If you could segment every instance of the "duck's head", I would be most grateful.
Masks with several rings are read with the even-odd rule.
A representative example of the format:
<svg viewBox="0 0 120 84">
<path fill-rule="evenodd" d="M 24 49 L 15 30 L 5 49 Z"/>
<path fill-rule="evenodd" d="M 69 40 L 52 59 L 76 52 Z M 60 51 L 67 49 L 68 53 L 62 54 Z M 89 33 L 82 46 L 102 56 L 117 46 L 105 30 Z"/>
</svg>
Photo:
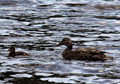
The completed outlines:
<svg viewBox="0 0 120 84">
<path fill-rule="evenodd" d="M 72 49 L 72 42 L 70 38 L 66 37 L 64 38 L 63 38 L 61 42 L 57 45 L 56 46 L 64 45 L 67 46 L 67 47 Z"/>
<path fill-rule="evenodd" d="M 11 53 L 15 52 L 15 47 L 9 47 L 8 51 Z"/>
</svg>

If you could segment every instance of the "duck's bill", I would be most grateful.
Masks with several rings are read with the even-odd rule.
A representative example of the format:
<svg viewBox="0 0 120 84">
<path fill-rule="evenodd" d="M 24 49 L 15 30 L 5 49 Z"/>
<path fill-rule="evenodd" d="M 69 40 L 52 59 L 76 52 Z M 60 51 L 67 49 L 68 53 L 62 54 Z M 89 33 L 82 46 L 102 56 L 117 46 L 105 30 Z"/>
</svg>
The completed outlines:
<svg viewBox="0 0 120 84">
<path fill-rule="evenodd" d="M 60 43 L 59 44 L 55 46 L 55 47 L 63 45 L 64 44 Z"/>
<path fill-rule="evenodd" d="M 60 44 L 56 45 L 55 46 L 55 47 L 60 46 Z"/>
</svg>

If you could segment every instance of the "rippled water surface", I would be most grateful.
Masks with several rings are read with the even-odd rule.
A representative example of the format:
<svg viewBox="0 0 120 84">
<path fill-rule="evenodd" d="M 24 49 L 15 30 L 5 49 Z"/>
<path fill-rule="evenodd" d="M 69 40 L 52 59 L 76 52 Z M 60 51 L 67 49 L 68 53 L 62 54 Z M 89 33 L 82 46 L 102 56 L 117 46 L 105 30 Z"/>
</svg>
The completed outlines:
<svg viewBox="0 0 120 84">
<path fill-rule="evenodd" d="M 1 83 L 10 84 L 82 84 L 120 84 L 120 8 L 120 4 L 119 0 L 61 0 L 0 0 L 0 77 Z M 59 43 L 63 37 L 71 37 L 74 47 L 75 48 L 86 47 L 90 47 L 104 51 L 109 52 L 105 54 L 115 58 L 112 60 L 108 60 L 104 62 L 83 61 L 79 61 L 73 60 L 72 61 L 64 60 L 61 55 L 62 52 L 65 48 L 65 46 L 57 47 L 54 46 Z M 10 46 L 15 46 L 17 51 L 24 51 L 30 54 L 32 56 L 23 57 L 25 56 L 8 57 L 8 51 L 7 51 Z"/>
</svg>

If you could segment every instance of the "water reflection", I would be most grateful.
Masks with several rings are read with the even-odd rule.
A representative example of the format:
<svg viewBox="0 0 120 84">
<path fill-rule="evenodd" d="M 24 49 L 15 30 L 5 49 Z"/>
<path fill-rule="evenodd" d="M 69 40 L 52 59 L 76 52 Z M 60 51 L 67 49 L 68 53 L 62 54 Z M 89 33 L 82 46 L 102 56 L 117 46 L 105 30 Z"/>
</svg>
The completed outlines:
<svg viewBox="0 0 120 84">
<path fill-rule="evenodd" d="M 16 83 L 33 84 L 60 84 L 67 83 L 65 84 L 84 83 L 93 83 L 97 84 L 112 83 L 120 83 L 120 64 L 119 60 L 120 52 L 119 54 L 120 49 L 119 40 L 120 40 L 119 36 L 120 31 L 119 26 L 119 11 L 120 7 L 118 1 L 104 0 L 95 1 L 87 0 L 58 0 L 33 0 L 35 1 L 29 0 L 18 0 L 20 1 L 12 0 L 9 1 L 3 0 L 0 3 L 0 43 L 0 82 L 5 83 L 18 84 Z M 106 62 L 102 62 L 98 61 L 99 62 L 79 61 L 73 60 L 71 61 L 63 60 L 61 54 L 65 47 L 66 46 L 58 47 L 53 47 L 60 42 L 63 37 L 69 37 L 73 40 L 74 48 L 85 47 L 92 47 L 107 52 L 106 54 L 110 56 L 114 57 L 114 60 L 107 60 Z M 8 57 L 8 52 L 7 50 L 11 45 L 15 46 L 18 51 L 24 51 L 32 55 L 28 57 Z"/>
</svg>

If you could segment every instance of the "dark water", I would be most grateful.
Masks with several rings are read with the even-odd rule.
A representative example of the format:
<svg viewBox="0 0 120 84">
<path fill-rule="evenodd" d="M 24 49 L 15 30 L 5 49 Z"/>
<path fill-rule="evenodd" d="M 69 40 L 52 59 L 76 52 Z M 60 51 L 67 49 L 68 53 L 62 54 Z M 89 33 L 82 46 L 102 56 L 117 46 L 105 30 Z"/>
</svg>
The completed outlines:
<svg viewBox="0 0 120 84">
<path fill-rule="evenodd" d="M 92 0 L 17 0 L 0 0 L 0 77 L 1 83 L 10 84 L 81 84 L 79 83 L 86 84 L 120 84 L 120 4 L 120 0 L 100 0 L 96 1 Z M 65 47 L 66 46 L 57 47 L 53 47 L 60 42 L 63 37 L 69 37 L 73 40 L 74 48 L 85 47 L 92 47 L 104 51 L 108 52 L 107 55 L 114 57 L 114 60 L 108 60 L 105 62 L 79 61 L 73 60 L 71 61 L 63 60 L 61 54 Z M 32 55 L 29 57 L 8 57 L 8 53 L 7 49 L 12 45 L 15 46 L 17 51 L 24 51 Z"/>
</svg>

